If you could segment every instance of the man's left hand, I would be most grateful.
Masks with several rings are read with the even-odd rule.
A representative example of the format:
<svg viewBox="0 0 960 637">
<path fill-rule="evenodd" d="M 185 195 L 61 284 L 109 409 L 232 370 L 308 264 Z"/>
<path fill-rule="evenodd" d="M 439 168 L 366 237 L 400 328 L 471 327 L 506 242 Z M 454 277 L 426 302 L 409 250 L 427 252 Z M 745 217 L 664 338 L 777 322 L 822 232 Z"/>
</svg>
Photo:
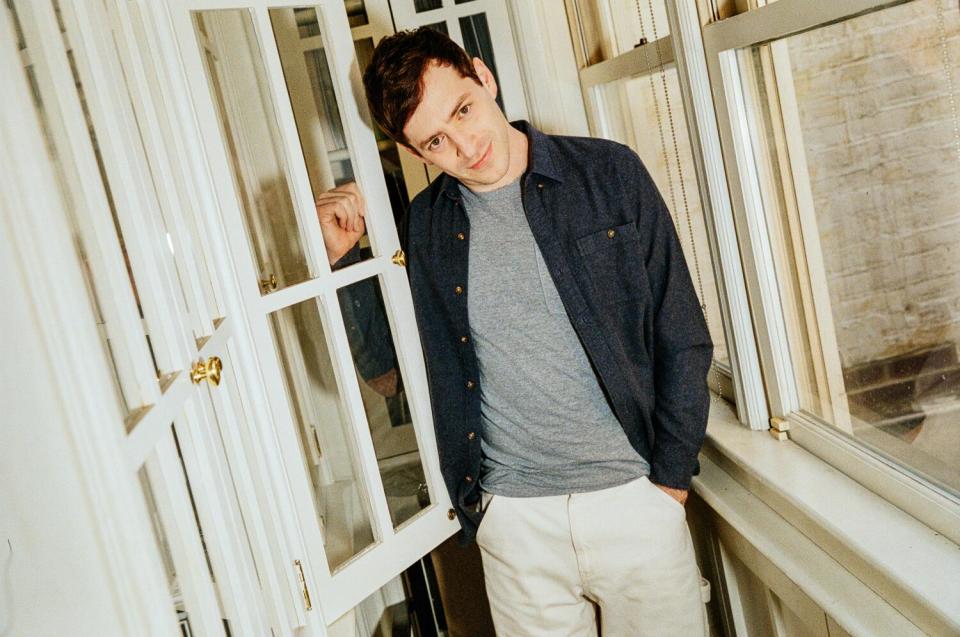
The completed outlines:
<svg viewBox="0 0 960 637">
<path fill-rule="evenodd" d="M 685 505 L 688 495 L 688 490 L 684 489 L 678 489 L 665 486 L 654 483 L 654 486 L 660 489 L 679 502 L 682 506 Z"/>
</svg>

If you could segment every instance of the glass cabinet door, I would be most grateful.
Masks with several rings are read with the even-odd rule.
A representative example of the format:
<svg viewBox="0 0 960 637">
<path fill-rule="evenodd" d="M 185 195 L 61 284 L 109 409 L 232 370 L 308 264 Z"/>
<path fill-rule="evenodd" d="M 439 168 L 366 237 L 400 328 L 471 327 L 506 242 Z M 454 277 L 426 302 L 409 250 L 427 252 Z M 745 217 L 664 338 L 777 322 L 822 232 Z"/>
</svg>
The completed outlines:
<svg viewBox="0 0 960 637">
<path fill-rule="evenodd" d="M 224 10 L 215 0 L 170 0 L 171 13 L 226 225 L 244 303 L 277 430 L 281 454 L 293 491 L 302 535 L 308 551 L 310 575 L 320 588 L 314 600 L 329 624 L 459 528 L 448 515 L 450 505 L 440 473 L 421 351 L 405 269 L 394 257 L 400 247 L 376 139 L 364 118 L 363 91 L 350 27 L 371 18 L 354 7 L 350 16 L 340 0 L 305 6 L 263 1 Z M 322 192 L 351 181 L 357 182 L 366 200 L 365 228 L 356 264 L 334 270 L 330 266 L 313 203 Z"/>
<path fill-rule="evenodd" d="M 57 0 L 8 0 L 0 9 L 17 25 L 24 75 L 33 86 L 33 105 L 54 171 L 76 250 L 71 256 L 84 274 L 91 311 L 102 337 L 105 378 L 115 380 L 116 418 L 105 418 L 103 436 L 116 434 L 129 479 L 142 495 L 124 515 L 144 520 L 154 539 L 157 559 L 143 562 L 157 568 L 136 578 L 161 586 L 169 596 L 169 626 L 177 622 L 183 634 L 260 636 L 280 628 L 277 613 L 271 613 L 266 602 L 277 588 L 271 564 L 263 559 L 263 538 L 249 505 L 250 479 L 241 456 L 234 449 L 238 433 L 250 428 L 240 411 L 227 409 L 237 398 L 216 395 L 232 384 L 231 348 L 234 327 L 216 290 L 223 285 L 205 251 L 192 248 L 205 242 L 201 222 L 189 206 L 174 205 L 178 194 L 157 139 L 145 123 L 154 115 L 140 98 L 147 82 L 123 72 L 138 68 L 128 49 L 121 48 L 101 3 L 62 3 Z"/>
</svg>

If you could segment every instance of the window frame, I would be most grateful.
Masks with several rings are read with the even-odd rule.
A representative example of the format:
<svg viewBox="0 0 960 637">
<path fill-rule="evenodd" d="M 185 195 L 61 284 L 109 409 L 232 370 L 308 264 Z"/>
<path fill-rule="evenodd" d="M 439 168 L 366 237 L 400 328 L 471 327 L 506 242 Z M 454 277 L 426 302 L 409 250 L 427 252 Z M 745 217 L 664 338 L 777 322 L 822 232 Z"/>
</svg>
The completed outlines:
<svg viewBox="0 0 960 637">
<path fill-rule="evenodd" d="M 695 2 L 666 3 L 670 34 L 609 59 L 580 67 L 580 85 L 593 132 L 607 130 L 603 116 L 601 86 L 617 80 L 654 73 L 671 63 L 677 66 L 683 109 L 697 176 L 697 187 L 705 219 L 711 264 L 720 305 L 720 316 L 730 358 L 730 367 L 714 361 L 710 376 L 712 389 L 735 402 L 741 422 L 753 430 L 768 429 L 769 415 L 738 244 L 718 137 Z M 579 32 L 580 64 L 585 64 L 584 53 L 589 48 L 581 28 Z M 581 20 L 579 10 L 573 14 Z"/>
<path fill-rule="evenodd" d="M 797 381 L 791 362 L 779 285 L 774 275 L 773 246 L 767 231 L 763 202 L 760 198 L 756 159 L 751 149 L 750 110 L 743 96 L 739 51 L 903 4 L 911 0 L 849 0 L 841 4 L 828 0 L 779 0 L 733 17 L 703 26 L 703 42 L 718 127 L 723 164 L 726 170 L 735 226 L 741 242 L 747 286 L 756 309 L 753 315 L 760 366 L 765 372 L 767 396 L 772 414 L 789 422 L 791 439 L 808 451 L 956 543 L 960 543 L 960 499 L 907 467 L 855 440 L 845 437 L 837 428 L 799 409 Z M 695 0 L 678 3 L 689 7 Z"/>
</svg>

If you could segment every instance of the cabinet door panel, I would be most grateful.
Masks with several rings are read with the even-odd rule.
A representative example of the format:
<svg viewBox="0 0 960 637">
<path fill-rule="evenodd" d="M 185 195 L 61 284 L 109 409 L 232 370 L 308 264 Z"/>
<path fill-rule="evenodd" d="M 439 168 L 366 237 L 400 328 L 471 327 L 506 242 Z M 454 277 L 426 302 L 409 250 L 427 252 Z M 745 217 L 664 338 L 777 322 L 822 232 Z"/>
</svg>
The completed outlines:
<svg viewBox="0 0 960 637">
<path fill-rule="evenodd" d="M 406 272 L 391 259 L 399 247 L 395 222 L 381 166 L 377 139 L 368 124 L 351 28 L 370 28 L 358 16 L 379 24 L 383 20 L 350 4 L 351 15 L 339 0 L 294 7 L 280 2 L 252 2 L 224 9 L 221 0 L 168 0 L 168 4 L 222 214 L 228 229 L 228 238 L 276 432 L 278 461 L 284 465 L 297 510 L 298 532 L 308 553 L 307 582 L 315 582 L 319 590 L 312 598 L 329 624 L 457 530 L 439 468 L 423 359 Z M 352 179 L 365 194 L 366 212 L 359 262 L 332 272 L 313 204 L 323 191 Z M 258 205 L 265 184 L 271 187 L 270 205 Z"/>
</svg>

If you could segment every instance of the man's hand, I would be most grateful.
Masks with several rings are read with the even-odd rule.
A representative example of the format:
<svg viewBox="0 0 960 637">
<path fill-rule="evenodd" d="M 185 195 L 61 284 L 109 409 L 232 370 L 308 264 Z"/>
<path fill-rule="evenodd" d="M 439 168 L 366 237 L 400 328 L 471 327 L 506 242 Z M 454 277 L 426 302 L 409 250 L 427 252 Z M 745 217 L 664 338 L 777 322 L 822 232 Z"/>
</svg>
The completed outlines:
<svg viewBox="0 0 960 637">
<path fill-rule="evenodd" d="M 332 265 L 342 258 L 357 242 L 365 231 L 365 201 L 355 182 L 350 182 L 321 194 L 316 201 L 316 210 L 324 241 L 329 263 Z"/>
<path fill-rule="evenodd" d="M 672 488 L 654 483 L 653 484 L 657 487 L 679 502 L 681 506 L 685 505 L 686 500 L 688 496 L 688 490 Z"/>
</svg>

